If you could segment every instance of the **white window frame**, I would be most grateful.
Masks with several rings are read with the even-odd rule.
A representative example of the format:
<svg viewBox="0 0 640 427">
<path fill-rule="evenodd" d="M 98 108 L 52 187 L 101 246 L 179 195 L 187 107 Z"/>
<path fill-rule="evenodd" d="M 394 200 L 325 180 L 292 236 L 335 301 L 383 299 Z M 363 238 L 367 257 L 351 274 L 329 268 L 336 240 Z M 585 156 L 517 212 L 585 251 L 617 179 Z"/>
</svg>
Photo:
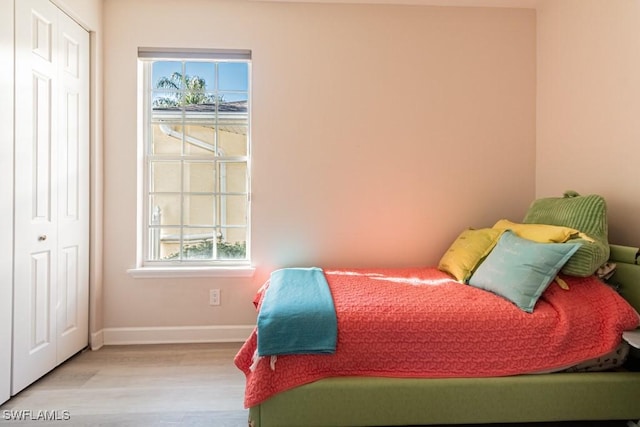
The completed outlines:
<svg viewBox="0 0 640 427">
<path fill-rule="evenodd" d="M 136 266 L 127 272 L 132 276 L 138 278 L 199 277 L 224 276 L 240 277 L 253 275 L 255 269 L 251 264 L 251 154 L 251 52 L 244 50 L 178 49 L 138 48 L 138 158 L 137 164 L 138 170 L 137 243 Z M 151 141 L 150 132 L 150 99 L 147 95 L 151 78 L 151 63 L 155 60 L 195 61 L 200 60 L 220 62 L 227 61 L 238 61 L 247 62 L 249 66 L 248 87 L 248 120 L 246 161 L 247 169 L 247 194 L 246 259 L 238 260 L 149 260 L 149 241 L 151 240 L 149 231 L 151 218 L 149 202 L 149 172 L 148 145 Z"/>
</svg>

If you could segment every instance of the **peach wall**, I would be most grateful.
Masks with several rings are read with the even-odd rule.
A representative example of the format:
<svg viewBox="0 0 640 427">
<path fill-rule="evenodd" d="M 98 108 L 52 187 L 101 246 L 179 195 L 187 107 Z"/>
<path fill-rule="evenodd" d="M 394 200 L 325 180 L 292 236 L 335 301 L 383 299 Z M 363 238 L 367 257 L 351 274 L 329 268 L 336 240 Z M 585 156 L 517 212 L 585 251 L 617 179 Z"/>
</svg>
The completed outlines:
<svg viewBox="0 0 640 427">
<path fill-rule="evenodd" d="M 102 0 L 50 0 L 82 26 L 89 31 L 97 31 L 101 28 L 102 20 Z"/>
<path fill-rule="evenodd" d="M 631 0 L 542 0 L 537 15 L 538 64 L 536 196 L 560 195 L 566 188 L 585 193 L 599 193 L 607 199 L 609 210 L 610 242 L 636 246 L 640 244 L 640 224 L 637 216 L 640 211 L 640 181 L 637 176 L 638 160 L 640 156 L 640 40 L 637 33 L 640 26 L 640 2 Z"/>
<path fill-rule="evenodd" d="M 466 227 L 491 226 L 498 218 L 520 219 L 534 196 L 536 61 L 535 11 L 522 9 L 274 3 L 209 0 L 137 0 L 105 0 L 104 116 L 105 182 L 104 217 L 104 322 L 106 328 L 212 325 L 250 325 L 256 321 L 250 298 L 273 268 L 297 265 L 342 266 L 389 266 L 434 265 L 456 235 Z M 132 279 L 126 272 L 136 261 L 136 55 L 138 46 L 157 47 L 247 48 L 253 51 L 253 173 L 252 250 L 256 273 L 253 278 Z M 221 288 L 222 306 L 208 306 L 208 289 Z"/>
</svg>

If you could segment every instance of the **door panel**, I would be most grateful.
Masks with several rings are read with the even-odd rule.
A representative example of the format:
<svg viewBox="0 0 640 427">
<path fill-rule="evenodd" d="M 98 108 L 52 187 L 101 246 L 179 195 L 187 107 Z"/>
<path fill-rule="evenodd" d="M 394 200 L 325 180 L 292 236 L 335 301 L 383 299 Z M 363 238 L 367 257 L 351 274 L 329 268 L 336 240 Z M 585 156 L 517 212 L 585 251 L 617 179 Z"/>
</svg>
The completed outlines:
<svg viewBox="0 0 640 427">
<path fill-rule="evenodd" d="M 64 130 L 60 129 L 63 137 L 66 132 L 66 139 L 61 139 L 61 169 L 66 172 L 66 181 L 61 189 L 64 192 L 61 195 L 61 215 L 67 220 L 78 220 L 79 180 L 79 152 L 78 127 L 76 124 L 67 122 Z M 79 93 L 62 93 L 66 98 L 65 113 L 67 117 L 77 121 L 79 114 Z"/>
<path fill-rule="evenodd" d="M 51 297 L 51 251 L 44 251 L 46 252 L 34 253 L 31 256 L 32 260 L 31 267 L 32 276 L 30 294 L 30 299 L 33 306 L 30 319 L 31 331 L 29 353 L 36 353 L 42 348 L 50 345 L 52 341 L 51 328 L 51 307 L 50 303 Z"/>
<path fill-rule="evenodd" d="M 79 282 L 80 272 L 78 256 L 78 246 L 64 248 L 61 250 L 60 257 L 61 272 L 58 286 L 59 298 L 58 296 L 59 306 L 58 318 L 57 322 L 59 335 L 63 336 L 75 333 L 79 327 L 79 309 L 78 304 L 81 284 Z"/>
<path fill-rule="evenodd" d="M 52 129 L 51 125 L 52 105 L 53 100 L 51 78 L 37 72 L 33 72 L 33 102 L 30 106 L 34 113 L 31 132 L 35 147 L 33 155 L 33 164 L 32 169 L 35 175 L 32 183 L 33 205 L 32 218 L 33 222 L 51 223 L 53 219 L 50 205 L 52 201 L 51 152 L 51 137 Z"/>
<path fill-rule="evenodd" d="M 16 393 L 51 369 L 56 365 L 56 320 L 55 316 L 57 271 L 57 147 L 56 143 L 57 94 L 54 88 L 58 68 L 53 50 L 57 44 L 55 25 L 57 9 L 47 1 L 37 0 L 15 1 L 16 24 L 15 31 L 16 66 L 15 85 L 15 189 L 14 288 L 14 324 L 12 394 Z"/>
<path fill-rule="evenodd" d="M 55 13 L 51 8 L 40 5 L 43 8 L 37 11 L 35 7 L 31 11 L 31 21 L 32 31 L 31 42 L 33 54 L 37 55 L 47 62 L 52 62 L 52 51 L 54 46 L 53 41 L 53 25 L 52 20 L 55 19 Z M 16 13 L 22 13 L 19 9 Z"/>
<path fill-rule="evenodd" d="M 59 251 L 58 278 L 57 358 L 59 363 L 81 350 L 88 344 L 89 232 L 89 43 L 89 34 L 68 16 L 60 12 L 58 21 L 59 45 L 58 54 L 60 59 L 58 72 L 59 92 L 58 162 L 60 182 L 58 194 L 58 243 Z"/>
</svg>

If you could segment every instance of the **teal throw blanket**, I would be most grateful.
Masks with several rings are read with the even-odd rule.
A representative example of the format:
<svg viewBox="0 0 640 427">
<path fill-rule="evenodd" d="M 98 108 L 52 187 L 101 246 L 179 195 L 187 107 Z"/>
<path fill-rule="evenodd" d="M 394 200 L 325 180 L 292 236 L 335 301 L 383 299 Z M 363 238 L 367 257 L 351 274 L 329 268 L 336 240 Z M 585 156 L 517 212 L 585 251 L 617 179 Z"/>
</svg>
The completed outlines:
<svg viewBox="0 0 640 427">
<path fill-rule="evenodd" d="M 271 275 L 270 282 L 264 296 L 258 316 L 257 327 L 258 355 L 263 356 L 294 354 L 330 354 L 335 352 L 337 339 L 337 320 L 332 296 L 322 269 L 314 267 L 312 268 L 287 268 L 274 271 Z"/>
</svg>

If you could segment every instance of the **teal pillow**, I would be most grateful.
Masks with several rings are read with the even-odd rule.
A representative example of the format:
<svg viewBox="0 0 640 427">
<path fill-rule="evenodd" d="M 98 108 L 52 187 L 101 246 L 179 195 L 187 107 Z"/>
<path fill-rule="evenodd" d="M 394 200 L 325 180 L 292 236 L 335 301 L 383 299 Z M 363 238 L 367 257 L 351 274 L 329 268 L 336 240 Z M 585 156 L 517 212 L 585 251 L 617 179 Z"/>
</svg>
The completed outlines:
<svg viewBox="0 0 640 427">
<path fill-rule="evenodd" d="M 544 291 L 553 280 L 562 267 L 577 250 L 581 244 L 557 243 L 540 243 L 521 238 L 510 231 L 506 231 L 486 259 L 476 270 L 469 281 L 469 285 L 492 292 L 512 302 L 524 311 L 531 313 L 537 301 Z"/>
</svg>

